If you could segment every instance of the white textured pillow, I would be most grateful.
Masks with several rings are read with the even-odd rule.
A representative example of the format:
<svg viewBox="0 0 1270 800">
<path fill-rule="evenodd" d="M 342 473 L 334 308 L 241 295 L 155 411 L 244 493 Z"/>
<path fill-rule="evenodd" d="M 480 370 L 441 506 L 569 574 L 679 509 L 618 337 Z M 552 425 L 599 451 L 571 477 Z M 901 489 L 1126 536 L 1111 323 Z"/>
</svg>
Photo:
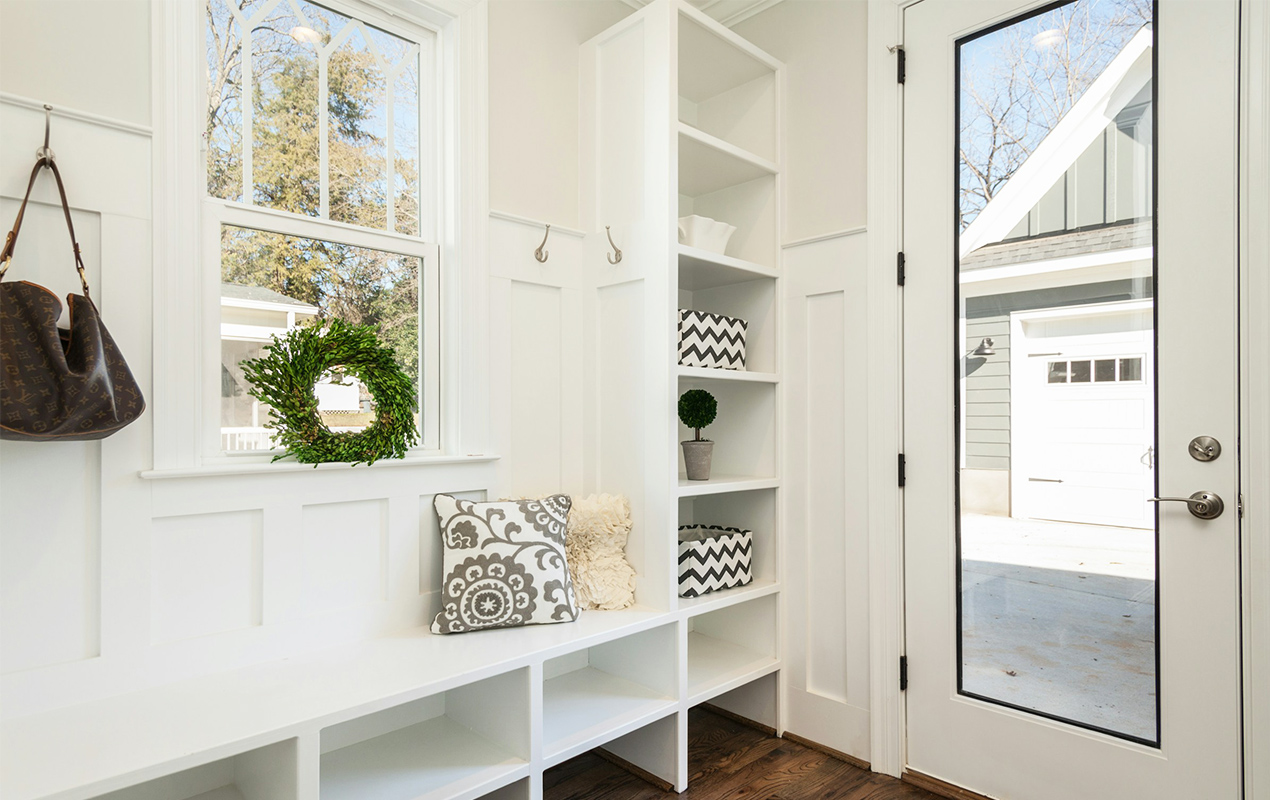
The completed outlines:
<svg viewBox="0 0 1270 800">
<path fill-rule="evenodd" d="M 632 525 L 630 506 L 626 497 L 618 495 L 601 494 L 575 499 L 568 520 L 567 554 L 578 602 L 582 609 L 616 610 L 633 606 L 635 598 L 635 570 L 627 559 L 624 551 Z"/>
<path fill-rule="evenodd" d="M 555 495 L 539 500 L 478 503 L 440 494 L 434 497 L 443 543 L 443 565 L 442 609 L 431 624 L 433 634 L 459 633 L 482 629 L 575 621 L 579 613 L 565 552 L 566 533 L 572 500 L 566 495 Z"/>
</svg>

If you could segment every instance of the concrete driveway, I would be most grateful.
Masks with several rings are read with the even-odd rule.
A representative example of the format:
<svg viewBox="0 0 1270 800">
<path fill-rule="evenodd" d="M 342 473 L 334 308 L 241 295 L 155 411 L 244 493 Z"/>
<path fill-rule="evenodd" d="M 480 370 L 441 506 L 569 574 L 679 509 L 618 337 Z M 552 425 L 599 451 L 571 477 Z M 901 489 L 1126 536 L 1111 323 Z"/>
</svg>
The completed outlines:
<svg viewBox="0 0 1270 800">
<path fill-rule="evenodd" d="M 1142 739 L 1156 739 L 1155 592 L 1154 531 L 974 515 L 966 515 L 962 525 L 963 688 L 970 693 Z"/>
</svg>

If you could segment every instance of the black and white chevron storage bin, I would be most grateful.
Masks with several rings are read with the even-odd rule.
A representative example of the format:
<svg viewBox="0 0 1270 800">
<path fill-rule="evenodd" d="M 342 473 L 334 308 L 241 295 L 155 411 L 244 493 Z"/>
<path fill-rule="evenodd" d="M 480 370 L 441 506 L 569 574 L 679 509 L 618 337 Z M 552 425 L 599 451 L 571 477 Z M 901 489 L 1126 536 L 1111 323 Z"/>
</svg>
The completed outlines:
<svg viewBox="0 0 1270 800">
<path fill-rule="evenodd" d="M 695 597 L 712 591 L 744 585 L 752 582 L 752 531 L 729 527 L 698 525 L 680 526 L 678 535 L 679 593 L 680 597 Z"/>
<path fill-rule="evenodd" d="M 680 309 L 678 330 L 679 338 L 679 364 L 686 366 L 745 370 L 747 321 L 741 319 L 700 311 Z"/>
</svg>

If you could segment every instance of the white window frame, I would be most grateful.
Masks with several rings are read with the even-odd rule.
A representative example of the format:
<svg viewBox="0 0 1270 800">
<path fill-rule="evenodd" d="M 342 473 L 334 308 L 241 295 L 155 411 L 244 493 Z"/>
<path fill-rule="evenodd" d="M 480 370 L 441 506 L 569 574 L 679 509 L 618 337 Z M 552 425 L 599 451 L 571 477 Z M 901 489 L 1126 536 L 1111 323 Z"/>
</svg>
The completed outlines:
<svg viewBox="0 0 1270 800">
<path fill-rule="evenodd" d="M 421 359 L 422 408 L 437 413 L 423 425 L 420 445 L 407 454 L 407 464 L 483 457 L 488 428 L 487 277 L 483 269 L 488 195 L 482 188 L 488 174 L 484 107 L 487 93 L 484 60 L 487 13 L 477 0 L 406 0 L 390 5 L 380 0 L 320 0 L 320 4 L 397 35 L 423 30 L 432 36 L 433 82 L 430 96 L 421 86 L 420 113 L 434 115 L 427 126 L 420 124 L 421 185 L 436 187 L 420 198 L 420 232 L 431 240 L 385 230 L 381 231 L 209 197 L 206 188 L 206 156 L 202 144 L 206 87 L 205 0 L 178 0 L 152 4 L 154 58 L 154 384 L 150 406 L 154 419 L 153 474 L 196 474 L 204 468 L 215 475 L 238 466 L 257 473 L 275 452 L 228 455 L 221 450 L 218 381 L 220 361 L 220 225 L 228 224 L 421 257 L 421 306 L 438 310 L 421 318 L 420 343 L 435 342 L 432 354 Z"/>
</svg>

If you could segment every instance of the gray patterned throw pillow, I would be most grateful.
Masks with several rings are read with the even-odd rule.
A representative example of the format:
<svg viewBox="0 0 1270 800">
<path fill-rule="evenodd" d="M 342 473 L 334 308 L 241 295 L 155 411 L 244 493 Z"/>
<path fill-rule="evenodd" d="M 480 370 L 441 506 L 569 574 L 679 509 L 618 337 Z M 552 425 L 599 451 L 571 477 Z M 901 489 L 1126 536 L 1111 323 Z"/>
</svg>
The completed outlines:
<svg viewBox="0 0 1270 800">
<path fill-rule="evenodd" d="M 439 494 L 433 500 L 439 518 L 444 550 L 444 583 L 442 589 L 442 608 L 432 623 L 431 632 L 439 634 L 460 633 L 476 630 L 575 621 L 579 614 L 565 553 L 565 534 L 572 500 L 566 495 L 555 495 L 539 500 L 478 503 Z"/>
</svg>

